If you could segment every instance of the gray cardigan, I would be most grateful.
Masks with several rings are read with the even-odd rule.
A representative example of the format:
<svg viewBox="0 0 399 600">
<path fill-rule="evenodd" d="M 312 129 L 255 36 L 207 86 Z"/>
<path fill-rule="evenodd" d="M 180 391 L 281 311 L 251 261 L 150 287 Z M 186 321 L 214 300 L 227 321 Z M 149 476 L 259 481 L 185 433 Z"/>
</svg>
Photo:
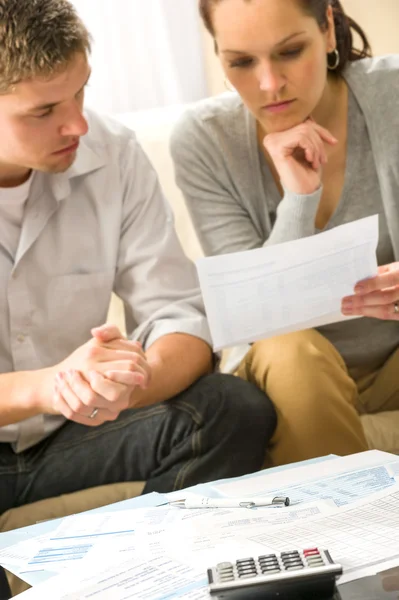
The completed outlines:
<svg viewBox="0 0 399 600">
<path fill-rule="evenodd" d="M 176 180 L 182 191 L 205 254 L 211 255 L 244 250 L 314 234 L 314 220 L 320 198 L 321 190 L 310 196 L 297 196 L 286 192 L 277 209 L 277 219 L 273 229 L 270 220 L 270 207 L 263 186 L 256 132 L 256 122 L 237 95 L 229 93 L 200 102 L 188 110 L 176 126 L 171 139 L 171 152 L 175 164 Z M 370 59 L 365 59 L 350 64 L 343 74 L 363 112 L 368 129 L 395 258 L 399 261 L 399 54 Z"/>
</svg>

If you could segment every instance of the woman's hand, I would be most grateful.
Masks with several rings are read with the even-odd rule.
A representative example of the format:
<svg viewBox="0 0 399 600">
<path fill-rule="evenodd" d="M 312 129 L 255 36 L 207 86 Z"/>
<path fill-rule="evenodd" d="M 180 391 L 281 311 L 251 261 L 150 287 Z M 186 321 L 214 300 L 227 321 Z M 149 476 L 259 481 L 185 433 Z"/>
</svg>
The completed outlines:
<svg viewBox="0 0 399 600">
<path fill-rule="evenodd" d="M 344 315 L 363 316 L 372 317 L 385 320 L 395 320 L 399 321 L 399 262 L 379 267 L 377 276 L 360 282 L 355 287 L 355 295 L 344 298 L 342 302 L 342 312 Z"/>
<path fill-rule="evenodd" d="M 325 144 L 332 146 L 338 142 L 330 132 L 313 121 L 309 119 L 303 123 L 287 131 L 269 134 L 264 139 L 264 145 L 272 160 L 280 178 L 281 183 L 284 188 L 296 194 L 305 195 L 314 193 L 321 185 L 322 168 L 327 162 L 327 155 Z"/>
</svg>

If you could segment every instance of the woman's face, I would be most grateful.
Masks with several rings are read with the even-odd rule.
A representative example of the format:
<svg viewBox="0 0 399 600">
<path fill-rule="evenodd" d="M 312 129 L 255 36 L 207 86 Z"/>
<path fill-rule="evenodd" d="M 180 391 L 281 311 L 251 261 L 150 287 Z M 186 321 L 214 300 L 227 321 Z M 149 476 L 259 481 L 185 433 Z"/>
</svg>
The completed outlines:
<svg viewBox="0 0 399 600">
<path fill-rule="evenodd" d="M 221 62 L 226 76 L 265 131 L 269 133 L 288 129 L 302 122 L 310 116 L 323 97 L 327 81 L 327 54 L 336 48 L 332 10 L 329 6 L 327 16 L 329 25 L 327 31 L 322 31 L 314 18 L 305 13 L 297 0 L 224 0 L 214 6 L 212 15 L 216 41 Z"/>
</svg>

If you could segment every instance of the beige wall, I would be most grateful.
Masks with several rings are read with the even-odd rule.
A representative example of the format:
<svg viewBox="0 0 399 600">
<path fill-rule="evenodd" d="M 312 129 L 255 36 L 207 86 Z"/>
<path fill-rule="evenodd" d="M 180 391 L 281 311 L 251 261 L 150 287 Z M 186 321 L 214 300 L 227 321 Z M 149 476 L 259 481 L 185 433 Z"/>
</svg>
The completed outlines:
<svg viewBox="0 0 399 600">
<path fill-rule="evenodd" d="M 399 53 L 399 0 L 343 0 L 343 4 L 347 13 L 360 24 L 368 36 L 372 47 L 373 53 L 379 55 L 389 53 Z"/>
<path fill-rule="evenodd" d="M 399 0 L 343 0 L 343 4 L 349 15 L 353 18 L 362 26 L 369 37 L 374 54 L 378 55 L 393 52 L 399 53 Z M 204 31 L 204 45 L 207 71 L 208 87 L 210 94 L 216 94 L 224 91 L 223 76 L 217 59 L 214 54 L 212 40 L 206 31 Z"/>
<path fill-rule="evenodd" d="M 208 32 L 203 27 L 203 36 L 205 56 L 207 84 L 210 95 L 214 95 L 225 91 L 223 74 L 218 60 L 214 52 L 213 41 Z"/>
</svg>

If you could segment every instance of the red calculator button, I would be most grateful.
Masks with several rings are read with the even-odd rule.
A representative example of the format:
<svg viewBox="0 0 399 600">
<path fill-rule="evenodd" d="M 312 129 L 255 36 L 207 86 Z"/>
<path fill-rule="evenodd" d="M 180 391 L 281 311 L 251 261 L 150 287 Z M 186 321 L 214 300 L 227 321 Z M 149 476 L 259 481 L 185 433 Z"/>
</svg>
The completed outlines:
<svg viewBox="0 0 399 600">
<path fill-rule="evenodd" d="M 305 556 L 320 554 L 318 548 L 313 548 L 311 549 L 307 549 L 303 551 L 304 556 L 307 557 Z"/>
</svg>

